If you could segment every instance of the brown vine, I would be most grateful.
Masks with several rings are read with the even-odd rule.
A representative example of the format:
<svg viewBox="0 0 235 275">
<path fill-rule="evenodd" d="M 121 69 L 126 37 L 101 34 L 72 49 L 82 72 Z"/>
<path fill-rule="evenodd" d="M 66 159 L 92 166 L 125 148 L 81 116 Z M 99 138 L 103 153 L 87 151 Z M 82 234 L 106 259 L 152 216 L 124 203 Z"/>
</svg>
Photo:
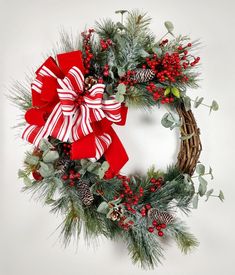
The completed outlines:
<svg viewBox="0 0 235 275">
<path fill-rule="evenodd" d="M 182 122 L 181 131 L 181 137 L 180 152 L 179 150 L 177 165 L 182 172 L 185 173 L 189 174 L 191 177 L 194 172 L 202 149 L 202 147 L 200 137 L 200 130 L 197 125 L 195 118 L 192 111 L 190 110 L 186 111 L 186 110 L 183 104 L 179 105 L 176 109 Z"/>
</svg>

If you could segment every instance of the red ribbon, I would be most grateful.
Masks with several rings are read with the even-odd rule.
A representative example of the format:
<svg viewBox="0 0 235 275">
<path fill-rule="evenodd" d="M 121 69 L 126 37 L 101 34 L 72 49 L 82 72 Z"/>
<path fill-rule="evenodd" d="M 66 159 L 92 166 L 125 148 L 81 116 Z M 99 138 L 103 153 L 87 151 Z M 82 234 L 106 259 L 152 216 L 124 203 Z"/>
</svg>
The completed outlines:
<svg viewBox="0 0 235 275">
<path fill-rule="evenodd" d="M 42 138 L 46 138 L 50 136 L 57 138 L 63 141 L 72 141 L 71 159 L 79 159 L 88 158 L 93 161 L 98 160 L 103 154 L 110 165 L 110 172 L 115 176 L 128 160 L 128 157 L 122 144 L 115 132 L 111 127 L 112 123 L 124 125 L 126 120 L 127 108 L 119 103 L 115 99 L 105 100 L 102 99 L 105 86 L 102 84 L 97 84 L 87 91 L 84 91 L 84 68 L 82 60 L 82 54 L 79 50 L 73 52 L 57 55 L 58 65 L 52 57 L 49 57 L 36 72 L 36 77 L 32 84 L 32 103 L 33 107 L 26 112 L 25 117 L 28 124 L 23 133 L 23 138 L 37 146 Z"/>
</svg>

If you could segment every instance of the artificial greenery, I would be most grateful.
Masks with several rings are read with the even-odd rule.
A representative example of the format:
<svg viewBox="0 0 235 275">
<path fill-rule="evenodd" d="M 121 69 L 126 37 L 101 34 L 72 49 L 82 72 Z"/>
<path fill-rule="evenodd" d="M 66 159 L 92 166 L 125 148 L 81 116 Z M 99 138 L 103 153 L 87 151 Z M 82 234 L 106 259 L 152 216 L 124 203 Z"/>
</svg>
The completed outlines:
<svg viewBox="0 0 235 275">
<path fill-rule="evenodd" d="M 166 240 L 170 238 L 175 241 L 183 253 L 187 253 L 199 244 L 196 238 L 190 233 L 182 220 L 176 215 L 179 211 L 188 216 L 192 208 L 197 208 L 199 197 L 203 197 L 207 200 L 214 195 L 214 189 L 208 189 L 208 184 L 205 178 L 207 174 L 213 179 L 212 170 L 206 173 L 203 164 L 198 164 L 195 176 L 191 176 L 181 171 L 177 165 L 169 166 L 166 171 L 160 171 L 152 167 L 146 175 L 125 176 L 120 174 L 110 177 L 109 172 L 109 164 L 104 157 L 94 163 L 87 159 L 75 160 L 70 159 L 70 142 L 63 142 L 51 137 L 41 140 L 40 144 L 30 152 L 26 153 L 23 169 L 19 171 L 19 177 L 23 179 L 25 184 L 24 191 L 32 193 L 34 197 L 50 207 L 52 213 L 61 214 L 64 219 L 60 226 L 63 243 L 66 247 L 74 237 L 77 241 L 83 228 L 87 242 L 91 242 L 101 234 L 111 240 L 122 239 L 126 245 L 133 261 L 139 264 L 144 268 L 154 268 L 163 259 L 163 243 L 161 238 Z M 198 88 L 198 74 L 196 70 L 199 59 L 193 55 L 199 44 L 198 40 L 191 43 L 188 36 L 174 36 L 174 25 L 170 21 L 165 22 L 166 34 L 158 40 L 149 29 L 150 19 L 144 12 L 120 10 L 116 12 L 121 15 L 121 22 L 113 22 L 110 18 L 96 22 L 95 32 L 89 29 L 90 36 L 88 40 L 87 31 L 75 38 L 69 34 L 62 32 L 60 41 L 53 51 L 54 54 L 79 50 L 83 52 L 84 61 L 87 56 L 87 48 L 92 54 L 88 75 L 92 75 L 96 79 L 102 80 L 106 87 L 104 98 L 115 97 L 117 101 L 121 102 L 129 107 L 151 108 L 163 104 L 167 104 L 167 112 L 161 120 L 163 126 L 168 128 L 181 127 L 182 122 L 174 109 L 183 104 L 188 111 L 193 103 L 195 108 L 204 104 L 203 98 L 197 98 L 193 101 L 186 93 L 186 88 Z M 17 82 L 12 89 L 10 99 L 24 112 L 32 106 L 30 91 L 23 85 Z M 166 62 L 172 65 L 177 72 L 173 77 L 169 68 L 167 74 L 164 70 Z M 218 110 L 218 104 L 214 100 L 209 108 L 214 111 Z M 193 135 L 188 136 L 183 133 L 181 139 L 190 139 Z M 221 190 L 218 196 L 222 202 L 224 198 Z"/>
</svg>

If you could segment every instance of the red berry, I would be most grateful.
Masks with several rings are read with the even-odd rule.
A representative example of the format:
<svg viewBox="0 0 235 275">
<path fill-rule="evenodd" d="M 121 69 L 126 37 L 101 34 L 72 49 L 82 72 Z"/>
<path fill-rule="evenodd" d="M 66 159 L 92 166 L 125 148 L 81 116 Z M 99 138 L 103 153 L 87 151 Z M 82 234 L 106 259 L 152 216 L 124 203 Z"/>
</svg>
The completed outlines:
<svg viewBox="0 0 235 275">
<path fill-rule="evenodd" d="M 72 187 L 75 186 L 75 182 L 74 181 L 70 181 L 69 185 Z"/>
<path fill-rule="evenodd" d="M 146 204 L 145 206 L 147 210 L 151 209 L 151 205 L 150 204 Z"/>
<path fill-rule="evenodd" d="M 164 234 L 162 231 L 159 231 L 158 234 L 161 238 Z"/>
<path fill-rule="evenodd" d="M 151 234 L 152 233 L 154 232 L 154 228 L 153 227 L 149 227 L 148 230 Z"/>
<path fill-rule="evenodd" d="M 162 225 L 161 223 L 161 228 L 164 229 L 166 228 L 166 224 L 164 222 Z"/>
<path fill-rule="evenodd" d="M 187 46 L 190 47 L 193 45 L 190 43 L 189 42 Z"/>
<path fill-rule="evenodd" d="M 67 180 L 68 179 L 68 175 L 63 175 L 62 178 L 63 180 Z"/>
<path fill-rule="evenodd" d="M 156 190 L 155 187 L 151 186 L 153 187 L 150 187 L 150 191 L 153 192 L 157 191 Z"/>
<path fill-rule="evenodd" d="M 41 181 L 43 178 L 39 172 L 38 171 L 34 171 L 33 170 L 32 175 L 36 181 Z"/>
<path fill-rule="evenodd" d="M 158 181 L 154 178 L 151 178 L 150 181 L 152 183 L 156 183 Z"/>
<path fill-rule="evenodd" d="M 159 225 L 155 228 L 159 231 L 162 229 L 160 225 Z"/>
<path fill-rule="evenodd" d="M 158 223 L 157 222 L 156 220 L 153 220 L 152 225 L 156 227 Z"/>
</svg>

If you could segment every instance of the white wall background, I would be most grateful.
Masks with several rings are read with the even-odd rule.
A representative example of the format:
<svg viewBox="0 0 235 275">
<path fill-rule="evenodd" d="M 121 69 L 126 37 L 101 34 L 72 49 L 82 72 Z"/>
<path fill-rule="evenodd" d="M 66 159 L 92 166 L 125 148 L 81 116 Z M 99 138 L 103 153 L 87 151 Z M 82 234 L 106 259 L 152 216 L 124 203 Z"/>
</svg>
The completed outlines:
<svg viewBox="0 0 235 275">
<path fill-rule="evenodd" d="M 0 186 L 0 275 L 68 275 L 87 274 L 106 275 L 110 274 L 141 275 L 145 272 L 131 264 L 126 251 L 122 245 L 102 240 L 98 249 L 86 248 L 82 238 L 77 251 L 74 245 L 64 250 L 57 241 L 58 233 L 51 234 L 60 222 L 60 218 L 49 214 L 49 209 L 29 199 L 27 195 L 20 192 L 22 184 L 17 178 L 17 170 L 21 166 L 26 148 L 10 127 L 15 124 L 18 111 L 9 104 L 4 96 L 12 79 L 23 80 L 26 72 L 42 63 L 42 54 L 51 49 L 52 45 L 58 38 L 58 31 L 62 26 L 74 32 L 93 25 L 95 19 L 109 17 L 120 19 L 113 12 L 118 9 L 140 8 L 148 12 L 153 19 L 152 28 L 160 37 L 164 32 L 163 21 L 170 20 L 174 22 L 176 33 L 189 34 L 194 38 L 201 38 L 203 46 L 200 55 L 202 59 L 202 75 L 201 88 L 191 93 L 193 97 L 204 96 L 208 102 L 215 98 L 220 104 L 220 111 L 208 116 L 208 110 L 203 108 L 195 112 L 202 133 L 201 137 L 204 147 L 201 157 L 202 162 L 214 168 L 215 179 L 211 185 L 216 189 L 222 188 L 226 196 L 226 200 L 224 204 L 213 198 L 207 203 L 201 202 L 198 211 L 193 212 L 187 222 L 202 244 L 193 254 L 182 256 L 173 243 L 167 248 L 165 264 L 154 271 L 147 271 L 149 275 L 157 273 L 163 275 L 234 274 L 234 247 L 235 243 L 234 200 L 235 192 L 234 173 L 234 117 L 235 113 L 234 104 L 235 98 L 234 94 L 235 60 L 234 56 L 235 44 L 234 30 L 235 24 L 235 4 L 233 0 L 196 0 L 170 0 L 166 1 L 152 0 L 119 1 L 105 0 L 96 1 L 60 0 L 20 0 L 0 0 L 0 96 L 1 128 L 0 143 L 1 147 L 0 158 L 1 177 Z M 134 111 L 130 112 L 126 128 L 118 130 L 131 159 L 124 171 L 128 172 L 140 169 L 144 172 L 150 164 L 155 163 L 160 169 L 175 160 L 177 149 L 176 134 L 162 128 L 159 122 L 164 110 L 152 113 L 153 120 L 152 124 L 142 123 L 147 114 Z"/>
</svg>

